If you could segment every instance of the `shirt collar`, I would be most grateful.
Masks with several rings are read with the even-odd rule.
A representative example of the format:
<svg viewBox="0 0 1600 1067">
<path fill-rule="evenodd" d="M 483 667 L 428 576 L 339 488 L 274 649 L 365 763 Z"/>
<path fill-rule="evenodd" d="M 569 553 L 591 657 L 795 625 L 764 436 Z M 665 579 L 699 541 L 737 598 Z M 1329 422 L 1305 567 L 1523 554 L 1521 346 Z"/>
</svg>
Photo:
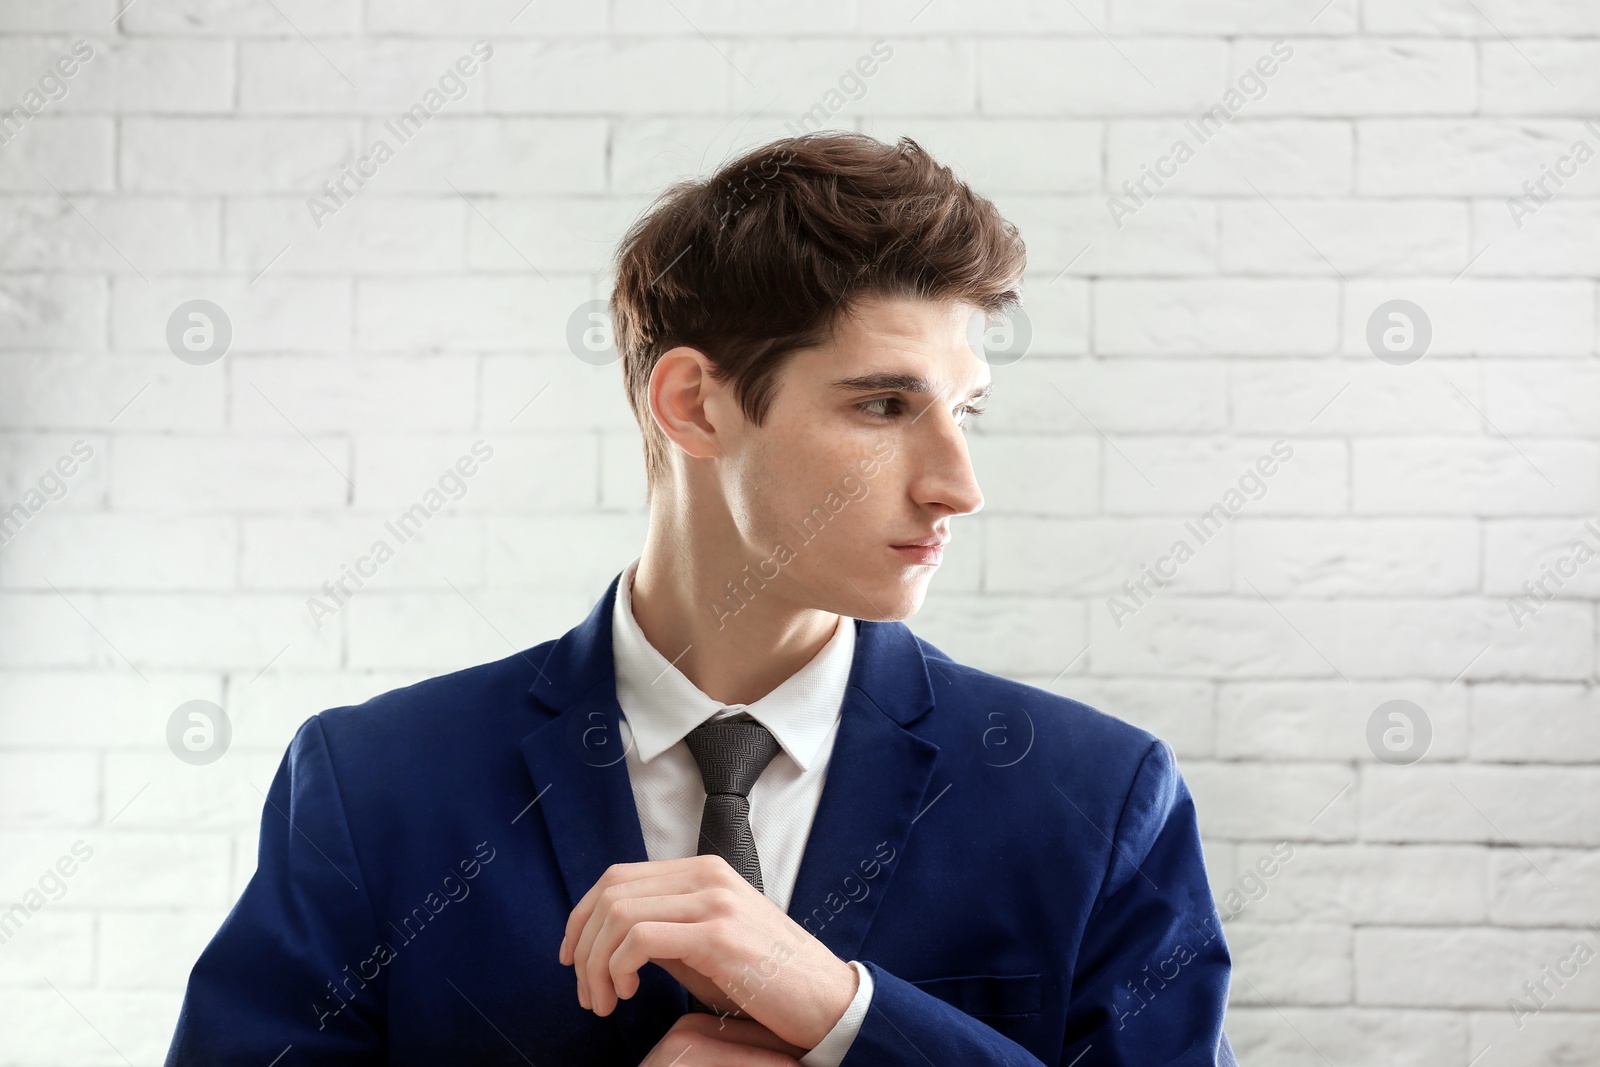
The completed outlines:
<svg viewBox="0 0 1600 1067">
<path fill-rule="evenodd" d="M 730 714 L 745 711 L 772 732 L 784 750 L 803 769 L 807 769 L 838 718 L 853 661 L 856 630 L 854 619 L 842 616 L 834 634 L 813 659 L 769 693 L 751 704 L 721 704 L 699 689 L 646 639 L 632 612 L 632 582 L 641 558 L 635 558 L 619 579 L 613 613 L 613 649 L 618 699 L 641 760 L 647 762 L 684 738 L 694 728 L 726 709 Z"/>
</svg>

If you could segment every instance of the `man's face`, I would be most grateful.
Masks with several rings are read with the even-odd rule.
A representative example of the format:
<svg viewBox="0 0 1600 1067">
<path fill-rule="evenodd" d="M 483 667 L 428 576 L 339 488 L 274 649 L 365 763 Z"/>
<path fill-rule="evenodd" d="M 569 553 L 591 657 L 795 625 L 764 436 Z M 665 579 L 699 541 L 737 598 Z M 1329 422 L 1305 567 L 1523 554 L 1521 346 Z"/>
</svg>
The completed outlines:
<svg viewBox="0 0 1600 1067">
<path fill-rule="evenodd" d="M 964 426 L 991 383 L 990 367 L 976 352 L 983 317 L 973 305 L 902 298 L 864 302 L 840 322 L 833 342 L 792 355 L 761 427 L 744 424 L 725 487 L 731 514 L 744 543 L 757 559 L 766 560 L 781 542 L 794 552 L 776 580 L 779 594 L 803 606 L 863 619 L 905 619 L 920 608 L 938 556 L 894 546 L 951 535 L 951 517 L 977 512 L 984 502 L 970 462 Z M 758 572 L 770 580 L 775 567 L 766 563 Z"/>
</svg>

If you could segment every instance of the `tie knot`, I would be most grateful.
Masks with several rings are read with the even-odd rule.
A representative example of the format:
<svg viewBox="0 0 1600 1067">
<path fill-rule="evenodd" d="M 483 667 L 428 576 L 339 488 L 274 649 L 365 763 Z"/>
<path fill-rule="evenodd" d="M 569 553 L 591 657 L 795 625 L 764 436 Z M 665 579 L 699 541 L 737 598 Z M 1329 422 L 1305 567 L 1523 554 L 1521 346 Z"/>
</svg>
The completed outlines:
<svg viewBox="0 0 1600 1067">
<path fill-rule="evenodd" d="M 762 772 L 779 751 L 780 746 L 773 734 L 762 724 L 748 717 L 706 722 L 690 731 L 685 741 L 701 772 L 707 795 L 730 794 L 745 797 Z"/>
</svg>

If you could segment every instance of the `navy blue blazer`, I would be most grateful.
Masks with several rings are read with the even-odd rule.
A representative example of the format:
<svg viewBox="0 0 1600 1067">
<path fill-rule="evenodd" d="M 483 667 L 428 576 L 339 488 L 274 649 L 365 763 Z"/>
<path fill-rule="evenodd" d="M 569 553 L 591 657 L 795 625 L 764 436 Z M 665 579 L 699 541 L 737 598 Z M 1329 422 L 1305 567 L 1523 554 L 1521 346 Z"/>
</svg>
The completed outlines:
<svg viewBox="0 0 1600 1067">
<path fill-rule="evenodd" d="M 611 648 L 615 579 L 586 619 L 560 638 L 507 657 L 312 716 L 296 731 L 266 796 L 256 872 L 191 972 L 166 1065 L 443 1064 L 638 1065 L 687 1006 L 687 990 L 655 963 L 644 966 L 638 992 L 603 1019 L 582 1008 L 558 949 L 571 908 L 611 864 L 648 859 L 622 749 Z M 1156 736 L 1073 700 L 959 664 L 901 624 L 845 619 L 857 627 L 854 657 L 822 794 L 788 912 L 843 960 L 862 960 L 876 981 L 870 1011 L 842 1065 L 1094 1065 L 1195 1067 L 1236 1062 L 1222 1029 L 1231 960 L 1204 869 L 1194 805 L 1168 746 Z"/>
</svg>

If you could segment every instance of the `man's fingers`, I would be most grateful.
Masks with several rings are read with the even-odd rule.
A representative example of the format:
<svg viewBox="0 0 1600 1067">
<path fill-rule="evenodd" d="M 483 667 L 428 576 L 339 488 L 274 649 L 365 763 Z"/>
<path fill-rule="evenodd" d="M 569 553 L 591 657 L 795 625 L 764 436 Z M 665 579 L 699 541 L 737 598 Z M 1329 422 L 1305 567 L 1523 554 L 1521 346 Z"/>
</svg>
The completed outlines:
<svg viewBox="0 0 1600 1067">
<path fill-rule="evenodd" d="M 579 979 L 581 994 L 587 995 L 590 1009 L 603 1016 L 614 1010 L 621 988 L 631 995 L 637 988 L 636 971 L 653 957 L 676 959 L 708 947 L 705 926 L 694 927 L 720 915 L 726 908 L 720 888 L 672 896 L 638 897 L 615 901 L 598 924 L 591 922 L 580 947 L 576 958 L 585 964 Z"/>
<path fill-rule="evenodd" d="M 653 958 L 682 959 L 704 935 L 694 927 L 678 922 L 641 922 L 634 924 L 611 957 L 607 968 L 596 968 L 595 976 L 605 972 L 610 980 L 609 987 L 615 996 L 619 996 L 624 987 L 630 997 L 638 990 L 637 971 Z"/>
<path fill-rule="evenodd" d="M 624 864 L 612 864 L 575 905 L 567 921 L 563 939 L 558 954 L 560 961 L 566 966 L 572 962 L 572 950 L 579 932 L 600 893 L 613 884 L 627 880 L 636 874 L 636 868 L 644 868 L 647 864 Z"/>
<path fill-rule="evenodd" d="M 607 911 L 615 902 L 643 896 L 666 896 L 691 892 L 703 886 L 702 880 L 687 872 L 653 874 L 608 886 L 609 892 L 595 893 L 593 899 L 585 897 L 590 903 L 586 909 L 581 903 L 569 916 L 567 937 L 563 941 L 562 960 L 568 965 L 579 966 L 585 959 L 599 927 L 593 920 L 597 913 Z"/>
<path fill-rule="evenodd" d="M 717 871 L 717 866 L 708 862 L 720 857 L 697 856 L 678 859 L 612 865 L 584 895 L 569 915 L 557 957 L 563 965 L 572 965 L 581 933 L 602 894 L 613 886 L 618 887 L 613 895 L 636 895 L 641 892 L 679 891 L 708 884 L 707 870 Z M 658 882 L 667 888 L 651 890 Z M 723 860 L 721 866 L 731 871 Z"/>
</svg>

